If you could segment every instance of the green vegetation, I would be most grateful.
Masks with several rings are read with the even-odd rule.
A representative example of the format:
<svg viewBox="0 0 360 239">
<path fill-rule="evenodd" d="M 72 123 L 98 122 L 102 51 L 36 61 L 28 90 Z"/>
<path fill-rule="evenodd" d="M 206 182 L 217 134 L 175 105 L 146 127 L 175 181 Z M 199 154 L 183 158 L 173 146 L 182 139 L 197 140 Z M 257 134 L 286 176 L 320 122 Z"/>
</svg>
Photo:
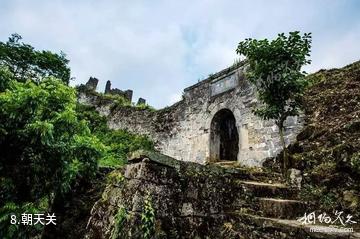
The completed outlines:
<svg viewBox="0 0 360 239">
<path fill-rule="evenodd" d="M 16 238 L 28 238 L 30 234 L 31 236 L 42 230 L 42 224 L 37 224 L 33 226 L 29 227 L 30 226 L 17 225 L 15 222 L 19 220 L 18 216 L 24 213 L 30 213 L 34 214 L 43 212 L 42 210 L 47 209 L 46 205 L 37 205 L 33 203 L 29 203 L 17 204 L 13 202 L 8 202 L 0 208 L 0 232 L 1 238 L 9 239 Z M 8 225 L 12 222 L 15 224 Z"/>
<path fill-rule="evenodd" d="M 78 85 L 80 86 L 76 86 L 77 91 L 80 92 L 87 94 L 85 95 L 95 96 L 96 98 L 96 104 L 99 105 L 103 105 L 108 104 L 110 105 L 110 109 L 112 112 L 119 108 L 126 107 L 132 107 L 136 109 L 153 111 L 153 112 L 157 110 L 151 106 L 147 104 L 136 104 L 132 102 L 120 95 L 112 94 L 106 94 L 97 92 L 89 89 L 84 85 Z"/>
<path fill-rule="evenodd" d="M 108 174 L 107 177 L 107 184 L 111 184 L 116 185 L 121 184 L 125 179 L 124 175 L 117 171 L 118 170 L 114 170 Z"/>
<path fill-rule="evenodd" d="M 85 121 L 78 118 L 76 111 L 76 94 L 75 90 L 67 86 L 60 80 L 53 78 L 44 78 L 38 84 L 32 81 L 20 82 L 16 81 L 12 74 L 4 69 L 0 69 L 2 75 L 10 78 L 1 78 L 2 81 L 8 82 L 8 88 L 0 94 L 0 137 L 1 157 L 0 165 L 1 185 L 1 208 L 5 208 L 9 205 L 14 205 L 18 208 L 28 211 L 32 208 L 43 210 L 39 203 L 45 200 L 47 205 L 51 205 L 55 197 L 68 191 L 72 182 L 77 176 L 86 177 L 92 177 L 97 167 L 97 161 L 101 158 L 104 151 L 104 146 L 90 131 Z M 0 225 L 1 231 L 15 230 L 11 227 L 5 229 L 7 223 Z"/>
<path fill-rule="evenodd" d="M 0 201 L 0 238 L 30 238 L 40 234 L 44 230 L 43 225 L 29 226 L 18 224 L 22 213 L 44 213 L 51 212 L 54 205 L 63 199 L 76 183 L 91 180 L 98 170 L 98 165 L 117 168 L 125 163 L 127 154 L 133 150 L 142 149 L 153 150 L 153 144 L 147 137 L 135 135 L 123 130 L 110 130 L 107 126 L 106 119 L 98 114 L 94 108 L 77 104 L 76 89 L 67 86 L 70 72 L 64 55 L 58 55 L 47 51 L 37 52 L 30 46 L 19 42 L 21 36 L 13 35 L 7 43 L 0 43 Z M 16 216 L 16 224 L 11 223 Z M 116 180 L 121 180 L 121 176 L 117 176 Z"/>
<path fill-rule="evenodd" d="M 141 228 L 143 232 L 143 237 L 144 239 L 148 239 L 152 237 L 154 235 L 155 231 L 155 211 L 152 205 L 152 201 L 151 198 L 150 193 L 146 193 L 148 194 L 144 197 L 144 206 L 143 211 L 141 215 L 141 219 L 142 225 L 141 223 Z"/>
<path fill-rule="evenodd" d="M 66 84 L 68 84 L 70 79 L 70 69 L 67 65 L 69 61 L 66 57 L 64 53 L 57 54 L 49 51 L 37 51 L 31 46 L 20 41 L 23 38 L 17 34 L 13 34 L 6 43 L 0 42 L 0 66 L 4 66 L 12 73 L 13 77 L 19 81 L 24 82 L 30 79 L 34 81 L 37 81 L 49 76 L 53 76 L 61 80 Z"/>
<path fill-rule="evenodd" d="M 283 162 L 283 172 L 286 172 L 288 164 L 287 150 L 285 146 L 284 133 L 284 122 L 288 116 L 295 116 L 299 114 L 301 98 L 307 84 L 305 76 L 305 72 L 300 70 L 303 66 L 310 63 L 308 59 L 311 45 L 311 34 L 306 33 L 302 36 L 297 32 L 290 32 L 288 37 L 282 33 L 274 40 L 270 41 L 267 39 L 262 40 L 250 39 L 246 39 L 238 44 L 237 53 L 245 56 L 250 66 L 248 74 L 249 81 L 256 85 L 258 93 L 258 97 L 263 106 L 255 111 L 255 114 L 264 119 L 274 119 L 279 131 L 284 153 Z"/>
<path fill-rule="evenodd" d="M 111 104 L 111 106 L 110 108 L 112 112 L 116 111 L 118 108 L 127 107 L 132 107 L 136 109 L 143 110 L 148 110 L 153 112 L 156 111 L 155 108 L 154 108 L 147 104 L 138 104 L 138 105 L 132 102 L 130 102 L 126 99 L 121 96 L 117 95 L 102 94 L 98 99 L 102 100 L 100 101 L 106 100 L 110 100 Z"/>
<path fill-rule="evenodd" d="M 125 208 L 121 206 L 120 206 L 116 215 L 115 214 L 114 225 L 115 223 L 114 228 L 111 234 L 111 239 L 115 239 L 119 238 L 119 235 L 123 228 L 123 224 L 124 224 L 128 217 L 128 214 Z"/>
<path fill-rule="evenodd" d="M 153 107 L 147 104 L 137 104 L 139 105 L 135 105 L 135 107 L 142 110 L 146 110 L 153 111 L 153 112 L 157 110 Z"/>
<path fill-rule="evenodd" d="M 87 106 L 79 104 L 77 106 L 77 111 L 80 118 L 87 121 L 92 132 L 106 147 L 106 153 L 99 161 L 99 167 L 111 167 L 115 168 L 123 165 L 126 161 L 127 156 L 130 152 L 135 151 L 141 149 L 149 150 L 153 150 L 154 146 L 152 141 L 148 137 L 140 135 L 133 134 L 128 132 L 124 130 L 112 130 L 107 127 L 106 119 L 104 116 L 100 116 L 93 106 Z"/>
<path fill-rule="evenodd" d="M 331 214 L 336 210 L 342 211 L 346 214 L 350 214 L 355 218 L 359 218 L 360 214 L 360 127 L 359 119 L 360 111 L 360 62 L 359 61 L 340 69 L 322 70 L 306 77 L 312 82 L 304 94 L 303 103 L 307 120 L 307 125 L 297 137 L 297 141 L 289 147 L 289 159 L 291 167 L 300 169 L 304 174 L 301 199 L 314 203 L 314 210 Z"/>
</svg>

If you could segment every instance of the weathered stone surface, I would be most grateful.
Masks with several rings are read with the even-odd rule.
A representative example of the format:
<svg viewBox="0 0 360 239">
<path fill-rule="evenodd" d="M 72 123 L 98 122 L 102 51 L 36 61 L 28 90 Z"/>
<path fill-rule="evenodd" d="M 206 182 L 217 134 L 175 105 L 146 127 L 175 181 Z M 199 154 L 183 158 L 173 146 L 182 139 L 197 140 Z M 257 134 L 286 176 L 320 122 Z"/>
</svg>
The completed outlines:
<svg viewBox="0 0 360 239">
<path fill-rule="evenodd" d="M 289 184 L 294 187 L 301 188 L 302 176 L 301 171 L 297 169 L 292 168 L 290 169 L 289 169 L 287 173 L 288 179 Z"/>
<path fill-rule="evenodd" d="M 111 91 L 111 82 L 108 80 L 106 83 L 105 89 L 104 93 L 107 94 L 109 94 Z"/>
<path fill-rule="evenodd" d="M 276 156 L 281 150 L 281 146 L 277 128 L 274 122 L 262 120 L 252 113 L 254 108 L 258 106 L 255 88 L 248 83 L 244 73 L 246 66 L 242 63 L 223 70 L 196 84 L 184 90 L 183 99 L 179 102 L 169 107 L 153 112 L 146 110 L 140 110 L 133 107 L 118 107 L 114 110 L 109 110 L 109 104 L 95 105 L 99 112 L 107 116 L 109 126 L 114 129 L 126 129 L 135 133 L 149 135 L 156 143 L 157 149 L 162 153 L 183 161 L 190 161 L 203 164 L 219 160 L 220 146 L 220 141 L 216 138 L 218 134 L 214 126 L 215 115 L 223 111 L 230 111 L 234 118 L 237 137 L 237 157 L 230 160 L 237 160 L 241 165 L 252 166 L 261 166 L 265 158 Z M 285 139 L 287 144 L 294 141 L 297 133 L 302 129 L 303 117 L 291 117 L 286 120 Z M 79 96 L 80 103 L 91 104 L 95 103 L 94 96 Z"/>
<path fill-rule="evenodd" d="M 97 87 L 99 81 L 98 79 L 94 77 L 90 77 L 88 81 L 85 85 L 87 88 L 88 89 L 92 91 L 95 91 Z"/>
<path fill-rule="evenodd" d="M 155 213 L 153 238 L 212 238 L 216 239 L 239 238 L 284 238 L 288 239 L 313 238 L 349 238 L 350 234 L 328 233 L 309 233 L 309 227 L 295 220 L 287 220 L 263 217 L 270 216 L 286 218 L 290 215 L 294 217 L 305 212 L 304 203 L 288 199 L 296 197 L 295 189 L 289 188 L 285 185 L 239 180 L 243 178 L 248 178 L 250 173 L 242 170 L 223 168 L 215 165 L 205 166 L 195 163 L 178 161 L 167 156 L 152 152 L 139 151 L 134 153 L 125 169 L 116 171 L 126 176 L 123 182 L 114 182 L 107 186 L 101 199 L 93 207 L 87 228 L 88 232 L 85 238 L 143 238 L 142 219 L 145 209 L 145 200 L 150 200 Z M 354 232 L 353 238 L 357 238 Z"/>
<path fill-rule="evenodd" d="M 238 184 L 242 185 L 245 191 L 256 197 L 281 197 L 292 198 L 296 198 L 297 194 L 297 191 L 292 189 L 288 187 L 284 184 L 274 183 L 267 183 L 252 181 L 238 181 Z"/>
<path fill-rule="evenodd" d="M 132 102 L 133 91 L 128 89 L 129 90 L 123 91 L 117 88 L 111 88 L 111 82 L 108 80 L 106 83 L 105 89 L 104 93 L 107 94 L 119 95 L 123 97 L 129 101 L 130 102 Z"/>
<path fill-rule="evenodd" d="M 124 92 L 125 98 L 129 100 L 131 103 L 132 101 L 133 91 L 129 89 Z"/>
<path fill-rule="evenodd" d="M 146 100 L 145 99 L 140 97 L 138 100 L 137 105 L 146 104 Z"/>
<path fill-rule="evenodd" d="M 296 200 L 283 199 L 273 198 L 259 198 L 259 203 L 260 209 L 265 216 L 269 217 L 278 218 L 291 219 L 295 219 L 304 215 L 304 212 L 306 212 L 306 204 L 300 201 Z"/>
<path fill-rule="evenodd" d="M 229 170 L 218 167 L 208 167 L 193 163 L 186 163 L 155 153 L 150 153 L 140 152 L 135 154 L 123 172 L 125 179 L 121 185 L 109 185 L 103 194 L 103 198 L 94 205 L 88 225 L 89 232 L 86 238 L 109 238 L 114 232 L 116 222 L 115 218 L 119 208 L 125 208 L 128 215 L 132 215 L 121 226 L 122 230 L 118 232 L 118 238 L 142 238 L 141 223 L 141 215 L 144 209 L 144 199 L 149 193 L 156 215 L 156 239 L 165 234 L 165 238 L 189 238 L 202 237 L 203 233 L 216 235 L 216 231 L 212 232 L 215 225 L 223 220 L 226 209 L 233 204 L 242 205 L 248 205 L 246 194 L 241 187 L 235 183 L 238 177 Z"/>
</svg>

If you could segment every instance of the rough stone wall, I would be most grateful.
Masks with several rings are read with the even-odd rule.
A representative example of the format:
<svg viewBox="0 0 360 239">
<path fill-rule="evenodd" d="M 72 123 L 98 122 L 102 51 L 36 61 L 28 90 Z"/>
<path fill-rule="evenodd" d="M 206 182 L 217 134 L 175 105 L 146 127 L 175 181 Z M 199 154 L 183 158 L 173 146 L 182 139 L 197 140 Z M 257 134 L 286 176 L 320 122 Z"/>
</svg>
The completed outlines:
<svg viewBox="0 0 360 239">
<path fill-rule="evenodd" d="M 154 214 L 151 225 L 146 224 L 146 228 L 153 228 L 151 238 L 212 238 L 216 239 L 243 238 L 261 239 L 266 238 L 298 239 L 307 238 L 350 238 L 342 237 L 314 236 L 305 228 L 291 224 L 284 225 L 280 220 L 264 218 L 259 205 L 259 197 L 266 197 L 270 196 L 285 197 L 297 194 L 292 188 L 270 187 L 259 184 L 250 185 L 242 180 L 254 180 L 253 175 L 246 170 L 226 169 L 215 165 L 205 166 L 190 162 L 183 162 L 152 152 L 138 152 L 129 161 L 128 165 L 124 168 L 113 171 L 108 177 L 108 183 L 101 199 L 95 203 L 91 211 L 91 215 L 86 228 L 87 232 L 85 238 L 89 239 L 112 238 L 144 238 L 144 224 L 143 215 L 148 215 L 145 208 L 152 207 Z M 150 201 L 150 206 L 145 207 L 145 201 Z M 293 214 L 292 210 L 288 214 Z"/>
<path fill-rule="evenodd" d="M 112 173 L 110 184 L 106 188 L 101 199 L 93 207 L 87 228 L 86 238 L 143 238 L 141 215 L 144 211 L 144 201 L 148 195 L 155 212 L 155 227 L 154 238 L 206 238 L 231 238 L 221 233 L 223 224 L 229 216 L 224 213 L 230 208 L 246 206 L 251 200 L 251 195 L 235 182 L 238 175 L 217 167 L 212 168 L 190 163 L 183 163 L 165 156 L 157 155 L 143 160 L 140 156 L 139 161 L 134 160 L 122 171 Z M 123 213 L 123 220 L 115 219 L 121 209 Z M 116 175 L 125 175 L 122 178 Z"/>
<path fill-rule="evenodd" d="M 140 97 L 137 102 L 137 105 L 141 105 L 141 104 L 145 105 L 146 104 L 146 100 L 145 99 Z"/>
<path fill-rule="evenodd" d="M 131 102 L 132 101 L 133 91 L 128 89 L 129 90 L 123 91 L 117 88 L 111 88 L 111 82 L 108 80 L 106 83 L 105 89 L 104 93 L 106 94 L 110 94 L 119 95 L 125 98 Z"/>
<path fill-rule="evenodd" d="M 85 85 L 87 88 L 88 89 L 94 91 L 96 90 L 99 80 L 98 79 L 94 77 L 90 77 L 88 81 Z"/>
<path fill-rule="evenodd" d="M 186 105 L 185 120 L 180 122 L 181 128 L 174 138 L 170 140 L 163 152 L 171 156 L 185 160 L 194 160 L 198 162 L 210 161 L 210 144 L 211 122 L 215 114 L 222 109 L 228 109 L 232 111 L 236 120 L 236 125 L 239 136 L 239 151 L 237 159 L 241 164 L 251 166 L 260 166 L 265 158 L 275 156 L 281 149 L 281 145 L 278 133 L 278 129 L 273 121 L 265 121 L 254 115 L 252 111 L 258 104 L 254 87 L 249 85 L 244 76 L 245 65 L 238 67 L 229 68 L 192 87 L 185 89 L 185 99 Z M 293 141 L 300 130 L 302 126 L 302 119 L 298 117 L 289 117 L 285 123 L 286 127 L 285 135 L 287 144 Z M 225 78 L 230 78 L 234 77 L 237 82 L 235 87 L 217 95 L 211 96 L 211 89 L 214 82 L 218 82 Z"/>
<path fill-rule="evenodd" d="M 215 114 L 223 109 L 229 109 L 233 114 L 236 120 L 236 126 L 239 136 L 239 149 L 237 160 L 240 164 L 248 166 L 261 166 L 266 158 L 274 156 L 281 151 L 281 145 L 277 127 L 273 121 L 265 121 L 254 115 L 251 111 L 259 104 L 256 98 L 256 91 L 246 80 L 244 76 L 246 65 L 240 64 L 226 69 L 211 76 L 207 79 L 185 89 L 183 100 L 169 107 L 154 112 L 128 107 L 120 107 L 115 110 L 111 111 L 109 105 L 98 106 L 99 111 L 108 117 L 110 129 L 127 129 L 133 132 L 148 135 L 154 140 L 160 152 L 180 160 L 204 163 L 212 161 L 210 153 L 211 122 Z M 302 117 L 289 117 L 285 123 L 286 128 L 285 133 L 286 145 L 294 141 L 297 134 L 301 130 L 303 123 Z M 94 100 L 84 95 L 79 98 L 80 102 L 93 104 Z"/>
</svg>

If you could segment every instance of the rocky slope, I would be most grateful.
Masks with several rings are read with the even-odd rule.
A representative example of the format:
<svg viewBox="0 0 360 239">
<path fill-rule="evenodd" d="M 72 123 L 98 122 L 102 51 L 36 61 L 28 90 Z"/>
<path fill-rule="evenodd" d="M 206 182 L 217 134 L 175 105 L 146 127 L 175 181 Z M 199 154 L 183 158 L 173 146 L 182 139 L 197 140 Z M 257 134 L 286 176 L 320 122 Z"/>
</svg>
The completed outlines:
<svg viewBox="0 0 360 239">
<path fill-rule="evenodd" d="M 302 194 L 303 199 L 315 202 L 314 208 L 320 211 L 330 212 L 337 210 L 352 214 L 354 217 L 359 219 L 360 213 L 360 61 L 359 61 L 340 69 L 322 70 L 308 77 L 313 84 L 309 89 L 304 96 L 304 106 L 307 119 L 307 125 L 297 138 L 297 142 L 290 147 L 292 166 L 301 170 L 304 176 Z"/>
</svg>

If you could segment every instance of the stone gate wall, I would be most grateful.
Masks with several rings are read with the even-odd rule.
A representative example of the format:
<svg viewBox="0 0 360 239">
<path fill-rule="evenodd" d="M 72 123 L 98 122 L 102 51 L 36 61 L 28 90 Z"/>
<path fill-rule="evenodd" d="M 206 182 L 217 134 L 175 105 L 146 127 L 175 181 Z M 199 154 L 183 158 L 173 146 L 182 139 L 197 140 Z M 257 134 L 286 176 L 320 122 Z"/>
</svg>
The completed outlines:
<svg viewBox="0 0 360 239">
<path fill-rule="evenodd" d="M 100 113 L 107 116 L 109 127 L 115 129 L 126 129 L 132 132 L 149 135 L 156 143 L 156 147 L 162 153 L 180 160 L 202 163 L 210 162 L 210 140 L 211 122 L 215 114 L 222 109 L 228 109 L 232 111 L 236 120 L 236 125 L 239 136 L 239 150 L 237 160 L 240 164 L 248 166 L 261 166 L 263 161 L 268 157 L 274 156 L 281 151 L 281 146 L 277 128 L 274 122 L 262 120 L 251 112 L 259 105 L 254 87 L 249 84 L 244 75 L 246 65 L 242 63 L 225 69 L 194 85 L 185 89 L 183 99 L 179 102 L 169 107 L 156 111 L 143 110 L 132 107 L 119 107 L 112 109 L 111 104 L 96 105 L 96 96 L 89 96 L 83 93 L 79 95 L 79 102 L 95 105 Z M 291 143 L 303 126 L 303 117 L 289 117 L 286 121 L 285 139 L 287 144 Z"/>
</svg>

